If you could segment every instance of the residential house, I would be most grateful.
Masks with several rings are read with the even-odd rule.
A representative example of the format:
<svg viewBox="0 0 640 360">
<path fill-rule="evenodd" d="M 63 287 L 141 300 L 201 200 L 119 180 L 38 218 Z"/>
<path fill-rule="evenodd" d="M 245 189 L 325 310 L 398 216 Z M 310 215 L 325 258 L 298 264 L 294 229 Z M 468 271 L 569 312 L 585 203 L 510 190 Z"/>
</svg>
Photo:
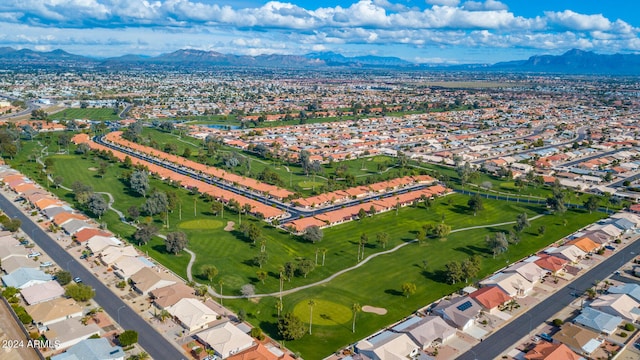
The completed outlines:
<svg viewBox="0 0 640 360">
<path fill-rule="evenodd" d="M 621 285 L 610 287 L 607 290 L 608 293 L 613 294 L 625 294 L 629 296 L 635 300 L 635 301 L 640 302 L 640 285 L 636 284 L 627 283 Z"/>
<path fill-rule="evenodd" d="M 99 253 L 100 260 L 105 266 L 110 266 L 124 256 L 131 257 L 138 257 L 138 252 L 132 245 L 124 247 L 114 246 L 107 247 Z"/>
<path fill-rule="evenodd" d="M 541 254 L 538 259 L 534 261 L 536 265 L 554 274 L 556 274 L 564 269 L 564 267 L 568 262 L 567 260 L 559 257 L 551 256 L 547 254 Z"/>
<path fill-rule="evenodd" d="M 480 305 L 474 300 L 468 297 L 457 297 L 450 300 L 445 299 L 441 301 L 433 308 L 433 312 L 443 317 L 443 319 L 447 321 L 457 328 L 461 330 L 467 329 L 474 325 L 477 317 L 482 309 Z"/>
<path fill-rule="evenodd" d="M 181 282 L 168 286 L 153 290 L 149 294 L 152 299 L 155 305 L 160 309 L 165 309 L 172 306 L 182 299 L 185 298 L 191 298 L 195 299 L 194 289 L 188 286 Z"/>
<path fill-rule="evenodd" d="M 601 345 L 603 341 L 599 339 L 599 334 L 591 330 L 569 323 L 565 323 L 557 333 L 551 337 L 556 341 L 564 344 L 572 350 L 581 355 L 589 356 Z"/>
<path fill-rule="evenodd" d="M 77 304 L 76 301 L 70 298 L 59 298 L 44 302 L 34 305 L 30 305 L 25 308 L 28 314 L 32 317 L 35 324 L 42 326 L 46 326 L 50 324 L 71 318 L 80 317 L 83 315 L 83 307 Z"/>
<path fill-rule="evenodd" d="M 445 344 L 449 340 L 455 337 L 456 333 L 456 329 L 448 324 L 441 318 L 437 316 L 427 316 L 423 317 L 413 317 L 406 321 L 394 327 L 392 330 L 408 334 L 411 339 L 422 347 L 423 350 L 432 346 Z"/>
<path fill-rule="evenodd" d="M 597 243 L 594 242 L 588 238 L 584 237 L 581 237 L 567 242 L 567 244 L 572 245 L 574 245 L 586 253 L 591 253 L 595 251 L 601 247 L 601 245 Z"/>
<path fill-rule="evenodd" d="M 483 286 L 498 286 L 511 297 L 525 297 L 533 288 L 534 284 L 518 273 L 516 272 L 508 273 L 500 272 L 479 283 Z"/>
<path fill-rule="evenodd" d="M 469 294 L 469 297 L 473 299 L 481 305 L 484 309 L 490 313 L 494 313 L 499 311 L 499 307 L 509 302 L 512 298 L 503 290 L 498 286 L 486 286 L 482 288 Z"/>
<path fill-rule="evenodd" d="M 10 274 L 2 276 L 2 280 L 6 287 L 14 287 L 19 289 L 23 289 L 31 286 L 44 283 L 52 280 L 52 276 L 43 272 L 43 271 L 37 269 L 27 268 L 19 268 Z"/>
<path fill-rule="evenodd" d="M 111 265 L 114 270 L 116 275 L 125 280 L 129 279 L 130 276 L 136 273 L 142 269 L 146 267 L 154 267 L 154 264 L 149 261 L 143 257 L 121 256 L 114 262 Z"/>
<path fill-rule="evenodd" d="M 278 348 L 271 345 L 266 346 L 260 343 L 240 353 L 231 356 L 226 359 L 231 360 L 294 360 L 290 355 L 285 353 Z"/>
<path fill-rule="evenodd" d="M 624 218 L 610 218 L 609 220 L 610 224 L 614 225 L 620 229 L 625 233 L 630 231 L 636 228 L 636 224 L 632 221 L 628 219 Z"/>
<path fill-rule="evenodd" d="M 515 264 L 503 270 L 503 272 L 508 273 L 518 273 L 530 282 L 533 283 L 539 282 L 546 275 L 546 271 L 533 262 L 528 262 L 524 261 Z"/>
<path fill-rule="evenodd" d="M 71 318 L 51 324 L 47 326 L 48 330 L 44 332 L 44 336 L 51 344 L 55 344 L 54 349 L 62 349 L 67 348 L 87 339 L 93 335 L 100 335 L 101 329 L 96 324 L 92 323 L 84 326 L 79 319 Z"/>
<path fill-rule="evenodd" d="M 609 294 L 607 295 L 603 295 L 593 301 L 589 306 L 593 308 L 614 315 L 619 316 L 628 321 L 634 322 L 640 318 L 640 308 L 637 308 L 640 304 L 628 295 L 624 294 Z"/>
<path fill-rule="evenodd" d="M 66 352 L 51 357 L 51 360 L 124 360 L 126 355 L 123 349 L 119 346 L 112 346 L 106 338 L 99 338 L 97 339 L 89 339 L 83 340 L 71 347 Z"/>
<path fill-rule="evenodd" d="M 549 255 L 561 258 L 566 260 L 572 263 L 576 263 L 585 256 L 587 253 L 582 250 L 574 245 L 565 245 L 560 247 L 552 249 L 547 249 Z"/>
<path fill-rule="evenodd" d="M 118 247 L 122 245 L 121 241 L 114 237 L 108 237 L 97 235 L 93 235 L 90 239 L 86 241 L 86 245 L 87 249 L 91 251 L 91 253 L 95 254 L 99 254 L 105 249 L 111 246 Z M 86 229 L 79 232 L 79 233 L 84 231 L 90 229 Z"/>
<path fill-rule="evenodd" d="M 15 246 L 19 243 L 14 239 L 11 241 L 16 243 L 14 244 L 4 244 L 0 245 L 0 262 L 4 263 L 8 259 L 15 256 L 18 257 L 24 257 L 26 258 L 29 253 L 27 249 L 21 246 Z"/>
<path fill-rule="evenodd" d="M 604 334 L 610 335 L 616 331 L 618 326 L 624 321 L 621 317 L 609 314 L 590 307 L 585 307 L 578 316 L 574 319 L 574 323 L 579 324 Z"/>
<path fill-rule="evenodd" d="M 228 321 L 210 328 L 197 334 L 196 337 L 210 348 L 214 350 L 216 355 L 217 355 L 223 359 L 225 359 L 232 355 L 239 353 L 255 345 L 253 338 L 239 329 L 230 322 Z"/>
<path fill-rule="evenodd" d="M 610 218 L 615 219 L 619 219 L 623 218 L 628 220 L 633 223 L 636 228 L 640 228 L 640 217 L 637 213 L 625 212 L 619 212 L 610 216 Z M 631 206 L 640 209 L 640 204 L 635 204 Z"/>
<path fill-rule="evenodd" d="M 65 290 L 58 282 L 54 280 L 49 281 L 44 283 L 38 284 L 23 288 L 20 292 L 26 303 L 30 305 L 33 305 L 52 300 L 60 297 L 65 294 Z"/>
<path fill-rule="evenodd" d="M 584 360 L 584 358 L 577 354 L 564 344 L 560 343 L 552 343 L 544 341 L 537 344 L 535 347 L 525 354 L 524 358 L 527 360 Z"/>
<path fill-rule="evenodd" d="M 613 237 L 612 237 L 608 234 L 602 231 L 598 230 L 590 230 L 592 231 L 587 231 L 583 233 L 582 232 L 582 237 L 587 238 L 594 242 L 603 246 L 607 244 L 613 240 Z"/>
<path fill-rule="evenodd" d="M 137 272 L 131 275 L 129 279 L 135 290 L 142 294 L 146 294 L 160 288 L 175 284 L 177 282 L 175 278 L 166 273 L 163 272 L 158 269 L 155 269 L 144 267 Z"/>
<path fill-rule="evenodd" d="M 218 313 L 197 299 L 191 298 L 183 298 L 173 305 L 167 308 L 167 310 L 176 320 L 182 326 L 190 332 L 192 332 L 207 328 L 209 324 L 217 319 Z"/>
<path fill-rule="evenodd" d="M 26 268 L 39 269 L 41 265 L 37 262 L 24 256 L 12 256 L 2 261 L 1 266 L 3 270 L 4 270 L 6 274 L 10 274 L 20 268 Z"/>
<path fill-rule="evenodd" d="M 107 231 L 102 230 L 94 228 L 87 228 L 77 232 L 73 237 L 76 242 L 82 243 L 86 242 L 96 236 L 101 236 L 107 238 L 113 238 L 116 243 L 121 242 L 115 238 L 113 234 Z"/>
<path fill-rule="evenodd" d="M 396 360 L 412 358 L 420 353 L 419 347 L 415 344 L 407 334 L 399 334 L 386 331 L 368 339 L 359 341 L 356 345 L 356 352 L 365 356 L 372 360 Z"/>
<path fill-rule="evenodd" d="M 612 224 L 606 224 L 602 225 L 598 224 L 590 227 L 588 228 L 591 230 L 598 230 L 602 231 L 606 233 L 613 238 L 618 238 L 624 232 L 620 228 Z"/>
<path fill-rule="evenodd" d="M 61 226 L 64 231 L 69 235 L 73 235 L 78 232 L 84 229 L 88 228 L 92 228 L 93 226 L 86 221 L 77 219 L 72 219 Z"/>
</svg>

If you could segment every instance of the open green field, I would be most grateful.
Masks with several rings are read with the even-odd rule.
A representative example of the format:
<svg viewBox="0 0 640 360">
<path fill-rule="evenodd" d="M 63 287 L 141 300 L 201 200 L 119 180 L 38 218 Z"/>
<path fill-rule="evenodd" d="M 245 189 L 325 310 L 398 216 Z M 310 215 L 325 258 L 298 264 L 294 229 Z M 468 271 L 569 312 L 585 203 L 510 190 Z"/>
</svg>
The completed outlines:
<svg viewBox="0 0 640 360">
<path fill-rule="evenodd" d="M 114 113 L 114 109 L 110 108 L 68 108 L 50 115 L 51 120 L 73 120 L 77 119 L 98 120 L 120 120 L 118 113 Z"/>
<path fill-rule="evenodd" d="M 435 200 L 429 209 L 423 206 L 408 207 L 326 229 L 323 241 L 314 245 L 252 218 L 225 209 L 224 217 L 211 214 L 209 203 L 187 192 L 156 180 L 151 180 L 152 187 L 165 192 L 174 191 L 180 200 L 180 206 L 169 214 L 169 228 L 161 231 L 184 231 L 189 237 L 189 248 L 198 255 L 193 270 L 197 276 L 201 265 L 212 264 L 220 270 L 214 284 L 223 279 L 223 295 L 238 295 L 241 285 L 252 283 L 258 293 L 278 292 L 278 268 L 288 262 L 303 258 L 315 260 L 319 249 L 326 249 L 325 266 L 319 265 L 305 277 L 297 276 L 285 283 L 285 290 L 322 280 L 340 270 L 357 264 L 358 241 L 364 232 L 370 239 L 364 250 L 366 256 L 412 241 L 424 224 L 446 222 L 454 231 L 445 240 L 431 239 L 421 244 L 410 243 L 394 253 L 377 257 L 359 268 L 348 272 L 328 283 L 284 296 L 284 311 L 297 313 L 303 321 L 309 322 L 309 299 L 315 300 L 313 334 L 285 344 L 308 359 L 319 359 L 342 347 L 410 314 L 417 309 L 464 286 L 461 282 L 454 285 L 445 283 L 444 265 L 451 260 L 461 261 L 474 254 L 482 257 L 482 271 L 479 278 L 523 257 L 604 216 L 600 213 L 569 211 L 563 215 L 547 215 L 531 222 L 531 227 L 524 231 L 519 244 L 510 246 L 507 252 L 494 258 L 485 243 L 485 236 L 500 231 L 508 232 L 512 225 L 494 226 L 466 231 L 454 232 L 463 228 L 514 221 L 519 213 L 527 213 L 530 218 L 546 211 L 545 207 L 483 199 L 484 209 L 474 216 L 467 206 L 468 196 L 454 194 Z M 130 192 L 123 178 L 125 169 L 118 163 L 109 164 L 104 179 L 91 170 L 100 160 L 91 155 L 85 158 L 74 154 L 71 146 L 71 155 L 52 155 L 53 165 L 49 170 L 54 176 L 63 176 L 63 185 L 68 186 L 76 180 L 92 185 L 95 190 L 110 192 L 115 198 L 115 207 L 126 213 L 128 206 L 140 206 L 145 199 Z M 268 297 L 258 300 L 224 300 L 224 304 L 237 311 L 244 309 L 248 314 L 248 320 L 278 340 L 276 298 Z M 176 256 L 166 253 L 163 242 L 157 237 L 140 249 L 185 278 L 189 256 L 184 252 Z M 267 263 L 261 268 L 269 274 L 264 284 L 257 279 L 256 272 L 261 269 L 252 260 L 260 253 L 260 244 L 253 244 L 237 231 L 239 221 L 254 223 L 260 227 L 266 241 Z M 25 143 L 23 151 L 11 164 L 28 174 L 38 174 L 27 155 L 37 150 L 33 142 Z M 121 223 L 112 211 L 101 218 L 110 229 L 129 240 L 134 230 L 131 226 Z M 351 308 L 354 302 L 388 309 L 387 315 L 358 312 L 355 333 L 351 332 Z M 405 281 L 417 284 L 417 293 L 408 298 L 404 297 L 400 288 Z M 375 243 L 376 233 L 389 233 L 389 241 L 385 249 Z M 52 189 L 58 196 L 74 204 L 72 194 L 62 189 Z M 237 223 L 234 231 L 222 230 L 229 221 Z M 545 235 L 538 235 L 537 228 L 543 224 L 546 228 Z M 151 220 L 161 227 L 164 219 L 156 217 Z M 356 159 L 353 166 L 363 166 Z M 197 281 L 207 283 L 204 279 L 196 277 Z"/>
</svg>

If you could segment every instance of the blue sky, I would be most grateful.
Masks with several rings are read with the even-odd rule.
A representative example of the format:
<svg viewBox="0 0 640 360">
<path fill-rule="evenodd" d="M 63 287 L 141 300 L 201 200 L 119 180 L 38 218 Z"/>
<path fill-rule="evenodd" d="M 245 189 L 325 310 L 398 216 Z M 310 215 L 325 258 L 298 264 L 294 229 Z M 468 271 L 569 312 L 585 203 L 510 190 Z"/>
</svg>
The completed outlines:
<svg viewBox="0 0 640 360">
<path fill-rule="evenodd" d="M 0 0 L 0 46 L 46 50 L 60 48 L 73 53 L 101 57 L 135 54 L 155 55 L 183 48 L 192 48 L 238 54 L 301 54 L 320 51 L 336 51 L 348 56 L 365 55 L 397 56 L 413 62 L 430 63 L 492 63 L 505 60 L 523 59 L 536 54 L 559 54 L 573 48 L 605 53 L 640 53 L 640 4 L 635 0 L 396 0 L 323 1 L 301 0 L 279 1 L 226 0 Z"/>
</svg>

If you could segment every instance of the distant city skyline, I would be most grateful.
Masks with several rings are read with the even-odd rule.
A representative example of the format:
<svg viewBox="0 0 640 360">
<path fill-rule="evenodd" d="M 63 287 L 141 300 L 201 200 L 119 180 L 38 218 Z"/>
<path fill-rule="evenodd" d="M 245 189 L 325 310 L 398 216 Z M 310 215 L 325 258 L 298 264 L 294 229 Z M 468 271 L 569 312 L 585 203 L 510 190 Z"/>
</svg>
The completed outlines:
<svg viewBox="0 0 640 360">
<path fill-rule="evenodd" d="M 485 0 L 471 1 L 449 0 L 398 0 L 322 1 L 298 0 L 270 2 L 247 0 L 5 0 L 0 5 L 0 45 L 44 51 L 59 49 L 91 57 L 109 57 L 127 54 L 156 55 L 186 48 L 217 51 L 224 53 L 253 55 L 266 54 L 303 54 L 330 50 L 349 56 L 369 55 L 394 56 L 418 63 L 493 63 L 506 60 L 523 59 L 535 54 L 559 54 L 573 48 L 604 53 L 640 53 L 640 5 L 632 0 L 529 1 L 519 0 Z"/>
</svg>

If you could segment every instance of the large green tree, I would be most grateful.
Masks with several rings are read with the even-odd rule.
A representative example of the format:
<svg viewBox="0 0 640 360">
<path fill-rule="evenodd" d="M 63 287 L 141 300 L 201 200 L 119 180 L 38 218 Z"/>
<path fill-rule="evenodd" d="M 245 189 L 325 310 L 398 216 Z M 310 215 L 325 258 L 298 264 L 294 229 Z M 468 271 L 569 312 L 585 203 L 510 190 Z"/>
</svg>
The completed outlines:
<svg viewBox="0 0 640 360">
<path fill-rule="evenodd" d="M 284 340 L 297 340 L 303 337 L 306 331 L 306 329 L 301 319 L 292 313 L 286 313 L 278 322 L 278 329 L 280 334 Z"/>
<path fill-rule="evenodd" d="M 188 243 L 187 235 L 183 232 L 171 232 L 166 235 L 165 246 L 168 253 L 177 254 L 185 248 Z"/>
</svg>

